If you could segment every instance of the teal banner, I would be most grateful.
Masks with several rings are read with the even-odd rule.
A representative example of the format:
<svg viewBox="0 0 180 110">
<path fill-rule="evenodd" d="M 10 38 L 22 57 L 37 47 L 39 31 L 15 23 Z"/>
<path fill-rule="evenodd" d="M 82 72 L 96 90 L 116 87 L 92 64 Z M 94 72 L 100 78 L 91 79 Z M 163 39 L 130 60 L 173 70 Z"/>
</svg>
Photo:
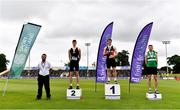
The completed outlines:
<svg viewBox="0 0 180 110">
<path fill-rule="evenodd" d="M 28 24 L 24 24 L 22 28 L 18 43 L 16 48 L 13 60 L 10 71 L 10 75 L 9 78 L 19 78 L 24 68 L 28 57 L 31 49 L 41 28 L 41 26 L 36 24 L 30 23 L 26 23 Z"/>
</svg>

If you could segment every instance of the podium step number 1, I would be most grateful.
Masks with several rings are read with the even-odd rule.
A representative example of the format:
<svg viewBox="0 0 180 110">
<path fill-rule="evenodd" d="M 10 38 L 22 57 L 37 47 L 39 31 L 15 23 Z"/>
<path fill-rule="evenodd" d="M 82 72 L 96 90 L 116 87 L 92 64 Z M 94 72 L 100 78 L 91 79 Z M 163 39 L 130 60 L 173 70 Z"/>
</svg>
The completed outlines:
<svg viewBox="0 0 180 110">
<path fill-rule="evenodd" d="M 105 99 L 115 100 L 120 99 L 120 85 L 118 84 L 105 84 Z"/>
<path fill-rule="evenodd" d="M 81 99 L 82 94 L 82 90 L 80 89 L 67 89 L 66 93 L 67 91 L 67 99 Z"/>
</svg>

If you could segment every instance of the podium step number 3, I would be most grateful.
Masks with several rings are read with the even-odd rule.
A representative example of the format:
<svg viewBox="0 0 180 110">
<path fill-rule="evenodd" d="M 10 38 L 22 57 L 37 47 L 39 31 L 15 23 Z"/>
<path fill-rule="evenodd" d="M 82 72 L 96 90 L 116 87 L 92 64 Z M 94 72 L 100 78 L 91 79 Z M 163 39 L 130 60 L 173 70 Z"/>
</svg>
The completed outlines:
<svg viewBox="0 0 180 110">
<path fill-rule="evenodd" d="M 67 91 L 67 99 L 81 99 L 82 92 L 81 89 L 67 89 L 66 93 Z"/>
<path fill-rule="evenodd" d="M 150 93 L 146 93 L 146 98 L 149 100 L 161 100 L 162 99 L 162 95 L 160 94 L 151 93 L 150 95 Z"/>
<path fill-rule="evenodd" d="M 105 84 L 105 99 L 115 100 L 120 99 L 120 85 L 118 84 Z"/>
</svg>

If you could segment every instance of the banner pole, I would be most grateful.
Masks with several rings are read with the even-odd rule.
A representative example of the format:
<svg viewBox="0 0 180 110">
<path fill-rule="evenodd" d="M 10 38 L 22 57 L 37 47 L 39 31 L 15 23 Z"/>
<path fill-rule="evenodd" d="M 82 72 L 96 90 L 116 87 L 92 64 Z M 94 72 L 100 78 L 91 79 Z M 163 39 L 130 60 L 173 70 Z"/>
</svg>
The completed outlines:
<svg viewBox="0 0 180 110">
<path fill-rule="evenodd" d="M 130 92 L 130 79 L 132 78 L 129 78 L 129 94 Z"/>
<path fill-rule="evenodd" d="M 131 72 L 130 70 L 129 81 L 129 92 L 130 94 L 130 90 L 131 84 L 130 86 L 131 80 Z M 130 67 L 130 69 L 131 69 L 131 68 Z"/>
<path fill-rule="evenodd" d="M 95 75 L 95 92 L 97 92 L 97 72 Z"/>
<path fill-rule="evenodd" d="M 3 91 L 2 96 L 6 96 L 5 95 L 7 88 L 9 80 L 9 78 L 7 78 Z"/>
<path fill-rule="evenodd" d="M 97 83 L 95 79 L 95 92 L 97 92 Z"/>
</svg>

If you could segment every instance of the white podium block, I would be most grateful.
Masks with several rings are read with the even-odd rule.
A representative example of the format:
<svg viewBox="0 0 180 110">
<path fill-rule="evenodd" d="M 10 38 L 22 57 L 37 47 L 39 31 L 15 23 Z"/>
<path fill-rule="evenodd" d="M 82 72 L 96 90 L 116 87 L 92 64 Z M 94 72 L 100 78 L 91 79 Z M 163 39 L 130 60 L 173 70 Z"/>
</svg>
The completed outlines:
<svg viewBox="0 0 180 110">
<path fill-rule="evenodd" d="M 80 89 L 67 89 L 66 94 L 67 92 L 66 96 L 67 94 L 67 99 L 81 99 L 82 94 L 82 90 Z"/>
<path fill-rule="evenodd" d="M 162 95 L 160 94 L 151 93 L 150 95 L 150 93 L 146 93 L 146 98 L 150 100 L 161 100 L 162 99 Z"/>
<path fill-rule="evenodd" d="M 118 84 L 105 84 L 105 99 L 115 100 L 120 99 L 120 85 Z"/>
</svg>

